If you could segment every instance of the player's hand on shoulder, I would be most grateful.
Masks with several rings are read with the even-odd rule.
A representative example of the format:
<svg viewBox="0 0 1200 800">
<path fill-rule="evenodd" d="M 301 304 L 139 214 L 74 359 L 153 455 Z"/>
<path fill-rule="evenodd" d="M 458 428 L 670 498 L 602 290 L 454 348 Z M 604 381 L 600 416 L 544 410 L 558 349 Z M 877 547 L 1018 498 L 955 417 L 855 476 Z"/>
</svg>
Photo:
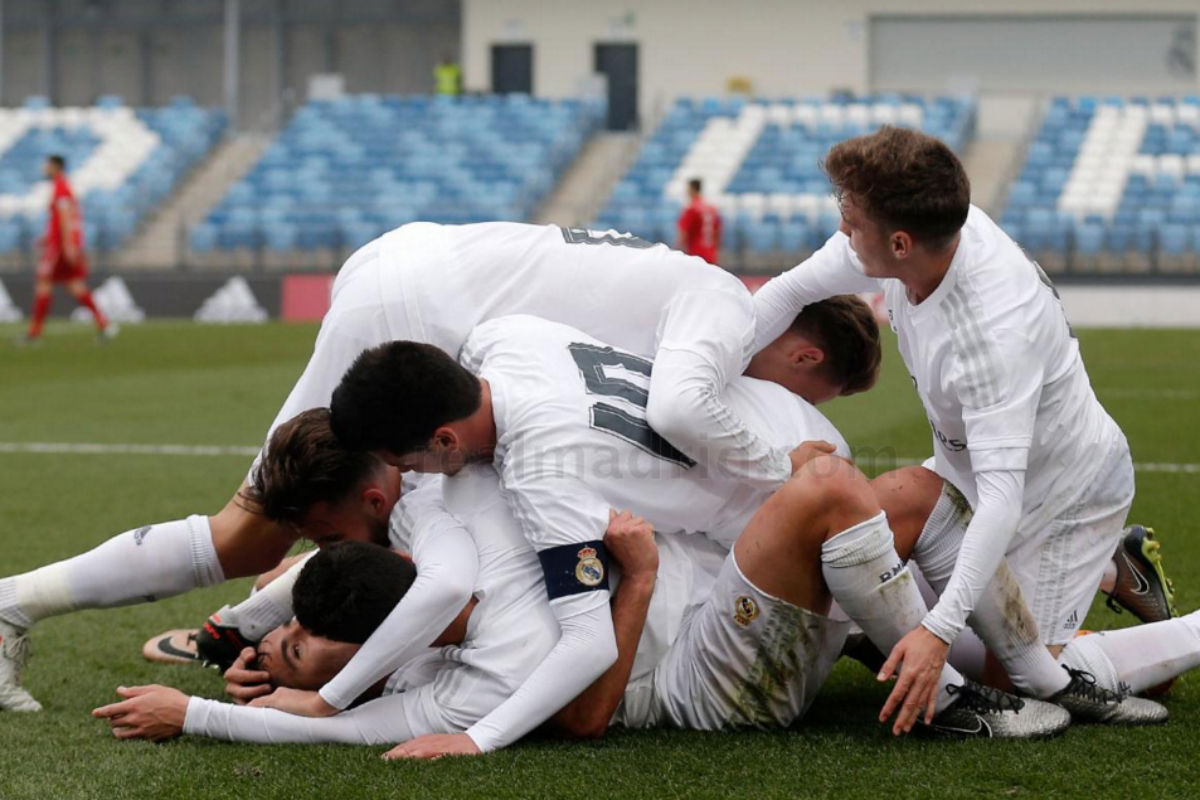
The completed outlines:
<svg viewBox="0 0 1200 800">
<path fill-rule="evenodd" d="M 604 544 L 610 555 L 620 567 L 625 579 L 637 576 L 656 576 L 659 564 L 658 548 L 654 538 L 654 529 L 646 520 L 627 511 L 619 512 L 610 509 L 610 521 L 604 540 Z"/>
<path fill-rule="evenodd" d="M 431 734 L 418 737 L 399 745 L 388 751 L 382 756 L 386 760 L 413 759 L 435 760 L 445 756 L 478 755 L 481 751 L 470 736 L 464 733 L 458 734 Z"/>
<path fill-rule="evenodd" d="M 833 455 L 836 451 L 836 446 L 830 442 L 818 440 L 804 442 L 789 452 L 792 468 L 792 474 L 796 473 L 802 466 L 816 458 L 825 455 Z"/>
<path fill-rule="evenodd" d="M 309 691 L 280 687 L 270 693 L 252 700 L 248 704 L 254 707 L 271 708 L 300 716 L 315 717 L 323 717 L 336 715 L 341 711 L 330 705 L 315 691 Z"/>
<path fill-rule="evenodd" d="M 253 648 L 247 646 L 224 674 L 226 694 L 237 704 L 246 704 L 257 698 L 270 694 L 273 688 L 270 683 L 270 676 L 266 671 L 255 668 L 254 664 L 257 654 Z"/>
<path fill-rule="evenodd" d="M 117 692 L 124 700 L 98 708 L 91 713 L 94 717 L 108 720 L 115 737 L 121 739 L 145 739 L 153 741 L 160 741 L 178 736 L 182 733 L 189 697 L 179 690 L 159 685 L 150 685 L 138 687 L 118 687 Z"/>
</svg>

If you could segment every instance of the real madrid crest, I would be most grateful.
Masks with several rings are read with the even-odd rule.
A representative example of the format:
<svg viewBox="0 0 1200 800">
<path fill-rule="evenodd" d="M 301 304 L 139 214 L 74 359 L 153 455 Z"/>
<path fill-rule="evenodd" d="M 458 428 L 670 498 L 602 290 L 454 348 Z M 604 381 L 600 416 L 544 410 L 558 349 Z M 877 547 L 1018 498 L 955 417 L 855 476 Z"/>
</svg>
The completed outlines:
<svg viewBox="0 0 1200 800">
<path fill-rule="evenodd" d="M 577 554 L 578 562 L 575 568 L 575 575 L 580 584 L 590 587 L 598 586 L 605 578 L 605 568 L 598 556 L 597 550 L 589 546 L 579 550 Z"/>
<path fill-rule="evenodd" d="M 739 596 L 735 601 L 735 607 L 734 620 L 740 625 L 744 627 L 749 625 L 759 614 L 759 609 L 756 602 L 750 596 Z"/>
</svg>

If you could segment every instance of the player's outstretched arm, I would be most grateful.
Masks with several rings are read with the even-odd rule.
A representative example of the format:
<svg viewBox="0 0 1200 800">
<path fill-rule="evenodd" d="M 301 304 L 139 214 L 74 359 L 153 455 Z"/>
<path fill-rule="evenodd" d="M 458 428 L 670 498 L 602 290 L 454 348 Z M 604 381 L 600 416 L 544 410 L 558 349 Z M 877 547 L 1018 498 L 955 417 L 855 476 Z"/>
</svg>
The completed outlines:
<svg viewBox="0 0 1200 800">
<path fill-rule="evenodd" d="M 739 283 L 732 281 L 729 288 L 684 291 L 672 301 L 661 320 L 645 416 L 651 429 L 688 457 L 721 474 L 773 491 L 792 474 L 786 451 L 772 446 L 729 408 L 721 395 L 728 383 L 745 370 L 754 351 L 755 323 L 753 300 Z"/>
<path fill-rule="evenodd" d="M 470 600 L 478 570 L 478 556 L 474 540 L 461 523 L 440 505 L 440 482 L 423 486 L 404 498 L 406 523 L 413 528 L 413 557 L 417 567 L 417 578 L 402 600 L 337 676 L 318 692 L 279 689 L 270 695 L 253 700 L 255 705 L 307 716 L 329 716 L 347 708 L 374 685 L 427 648 L 446 628 Z"/>
<path fill-rule="evenodd" d="M 874 291 L 879 288 L 877 281 L 864 275 L 862 269 L 849 245 L 849 238 L 838 231 L 821 248 L 800 264 L 768 281 L 753 296 L 757 320 L 755 353 L 782 335 L 805 305 L 837 295 Z"/>
<path fill-rule="evenodd" d="M 117 689 L 123 701 L 93 710 L 94 717 L 108 720 L 117 738 L 159 741 L 185 734 L 238 742 L 273 744 L 296 743 L 332 743 L 374 745 L 406 740 L 428 732 L 409 728 L 409 718 L 408 707 L 415 704 L 416 692 L 408 692 L 379 698 L 338 716 L 318 719 L 294 715 L 272 709 L 238 706 L 186 695 L 169 687 L 152 685 Z"/>
<path fill-rule="evenodd" d="M 419 737 L 397 747 L 385 754 L 385 758 L 438 758 L 445 755 L 473 755 L 506 747 L 544 723 L 584 690 L 615 662 L 617 655 L 611 613 L 604 596 L 600 604 L 567 617 L 560 617 L 561 638 L 545 659 L 511 697 L 463 734 Z M 560 612 L 561 606 L 555 606 L 556 613 Z"/>
<path fill-rule="evenodd" d="M 951 578 L 938 601 L 923 621 L 922 626 L 943 641 L 951 643 L 966 625 L 967 619 L 1002 562 L 1020 521 L 1024 483 L 1024 470 L 976 472 L 979 501 L 964 536 Z"/>
<path fill-rule="evenodd" d="M 653 528 L 648 522 L 627 512 L 618 513 L 614 511 L 604 541 L 610 555 L 621 568 L 622 580 L 615 594 L 612 610 L 619 659 L 599 679 L 551 720 L 551 726 L 567 735 L 576 738 L 602 738 L 624 695 L 633 667 L 655 586 L 659 561 Z"/>
<path fill-rule="evenodd" d="M 444 508 L 440 480 L 426 480 L 403 499 L 404 526 L 411 531 L 412 554 L 418 570 L 417 578 L 409 592 L 349 663 L 319 694 L 327 703 L 341 709 L 346 708 L 371 687 L 429 646 L 455 618 L 471 598 L 478 571 L 478 556 L 474 539 L 460 521 Z"/>
</svg>

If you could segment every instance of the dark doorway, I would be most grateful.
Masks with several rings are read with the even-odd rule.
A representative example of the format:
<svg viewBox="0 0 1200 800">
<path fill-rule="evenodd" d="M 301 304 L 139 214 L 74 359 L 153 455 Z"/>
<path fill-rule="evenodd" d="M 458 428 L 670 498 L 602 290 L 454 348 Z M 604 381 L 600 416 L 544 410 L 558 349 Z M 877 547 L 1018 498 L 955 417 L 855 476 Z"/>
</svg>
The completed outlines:
<svg viewBox="0 0 1200 800">
<path fill-rule="evenodd" d="M 607 129 L 612 130 L 628 130 L 636 128 L 638 123 L 638 44 L 599 44 L 595 46 L 595 71 L 606 76 L 608 84 L 608 106 Z"/>
<path fill-rule="evenodd" d="M 526 44 L 492 45 L 491 53 L 492 92 L 497 94 L 516 93 L 533 94 L 533 46 Z"/>
</svg>

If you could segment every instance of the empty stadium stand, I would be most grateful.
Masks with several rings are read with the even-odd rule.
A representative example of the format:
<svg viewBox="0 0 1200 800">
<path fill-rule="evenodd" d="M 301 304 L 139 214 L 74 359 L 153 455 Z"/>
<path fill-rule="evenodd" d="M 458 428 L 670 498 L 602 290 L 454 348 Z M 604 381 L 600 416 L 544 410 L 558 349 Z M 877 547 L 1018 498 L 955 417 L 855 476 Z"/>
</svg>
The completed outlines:
<svg viewBox="0 0 1200 800">
<path fill-rule="evenodd" d="M 941 138 L 960 152 L 973 134 L 976 108 L 972 98 L 883 94 L 869 97 L 832 96 L 827 98 L 748 100 L 732 98 L 681 99 L 670 109 L 614 192 L 595 223 L 597 227 L 628 231 L 649 239 L 673 243 L 686 180 L 695 176 L 704 180 L 706 197 L 721 209 L 725 221 L 724 264 L 740 264 L 751 269 L 780 266 L 816 248 L 836 229 L 840 215 L 819 162 L 834 143 L 891 124 L 913 127 Z"/>
<path fill-rule="evenodd" d="M 1039 130 L 1029 146 L 1023 169 L 1011 186 L 1002 222 L 1005 229 L 1041 262 L 1050 273 L 1187 273 L 1200 271 L 1200 96 L 1161 99 L 1082 96 L 1054 98 L 1047 106 Z"/>
<path fill-rule="evenodd" d="M 603 118 L 603 105 L 579 100 L 550 101 L 519 94 L 454 98 L 365 94 L 305 103 L 253 168 L 188 235 L 192 254 L 213 254 L 222 259 L 230 251 L 263 253 L 266 265 L 327 267 L 334 255 L 359 246 L 393 227 L 416 220 L 456 223 L 491 220 L 525 220 L 532 215 Z"/>
<path fill-rule="evenodd" d="M 167 107 L 135 109 L 124 105 L 118 97 L 106 96 L 90 108 L 50 107 L 42 98 L 30 98 L 22 108 L 0 108 L 0 257 L 10 262 L 28 258 L 44 229 L 51 188 L 40 173 L 45 156 L 57 152 L 66 158 L 70 180 L 81 205 L 88 250 L 111 251 L 121 246 L 145 217 L 172 191 L 179 181 L 216 143 L 227 126 L 224 111 L 198 108 L 188 97 L 177 98 Z"/>
</svg>

